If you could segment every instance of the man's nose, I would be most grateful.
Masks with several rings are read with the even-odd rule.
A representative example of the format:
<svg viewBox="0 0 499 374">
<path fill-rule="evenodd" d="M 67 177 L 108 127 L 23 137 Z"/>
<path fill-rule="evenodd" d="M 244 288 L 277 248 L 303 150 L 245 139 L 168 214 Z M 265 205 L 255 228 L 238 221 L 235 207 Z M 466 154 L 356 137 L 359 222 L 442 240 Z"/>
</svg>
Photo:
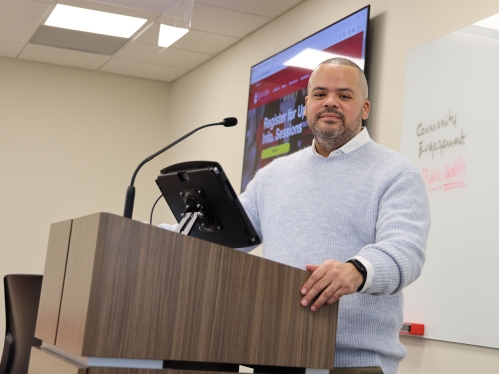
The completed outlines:
<svg viewBox="0 0 499 374">
<path fill-rule="evenodd" d="M 325 107 L 337 107 L 337 103 L 336 99 L 334 95 L 327 95 L 323 103 Z"/>
</svg>

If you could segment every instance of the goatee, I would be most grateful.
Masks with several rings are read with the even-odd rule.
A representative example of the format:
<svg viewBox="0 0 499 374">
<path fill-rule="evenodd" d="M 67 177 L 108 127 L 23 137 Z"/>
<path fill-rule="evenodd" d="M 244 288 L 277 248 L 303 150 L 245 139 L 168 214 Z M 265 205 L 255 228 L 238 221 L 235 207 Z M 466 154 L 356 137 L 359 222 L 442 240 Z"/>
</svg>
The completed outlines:
<svg viewBox="0 0 499 374">
<path fill-rule="evenodd" d="M 362 109 L 356 119 L 350 123 L 346 122 L 345 116 L 334 108 L 328 108 L 314 115 L 314 118 L 308 121 L 309 126 L 314 136 L 316 144 L 324 151 L 330 153 L 344 145 L 359 133 L 362 123 Z M 320 126 L 318 122 L 321 116 L 326 113 L 332 113 L 339 117 L 338 121 L 340 126 L 336 127 L 330 126 Z M 333 124 L 333 121 L 324 121 L 324 122 Z"/>
</svg>

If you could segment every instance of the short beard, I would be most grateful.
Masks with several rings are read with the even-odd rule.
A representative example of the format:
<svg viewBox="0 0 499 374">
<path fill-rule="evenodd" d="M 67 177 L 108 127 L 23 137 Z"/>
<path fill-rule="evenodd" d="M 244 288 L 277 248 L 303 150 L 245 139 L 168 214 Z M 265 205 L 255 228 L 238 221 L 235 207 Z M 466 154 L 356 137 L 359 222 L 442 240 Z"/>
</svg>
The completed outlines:
<svg viewBox="0 0 499 374">
<path fill-rule="evenodd" d="M 314 136 L 316 144 L 325 152 L 330 153 L 341 147 L 358 134 L 362 125 L 362 109 L 359 114 L 352 123 L 347 123 L 344 115 L 338 112 L 333 108 L 328 108 L 316 114 L 313 119 L 308 120 L 308 124 Z M 341 126 L 336 129 L 327 129 L 319 128 L 318 123 L 320 116 L 325 113 L 334 113 L 340 118 Z"/>
</svg>

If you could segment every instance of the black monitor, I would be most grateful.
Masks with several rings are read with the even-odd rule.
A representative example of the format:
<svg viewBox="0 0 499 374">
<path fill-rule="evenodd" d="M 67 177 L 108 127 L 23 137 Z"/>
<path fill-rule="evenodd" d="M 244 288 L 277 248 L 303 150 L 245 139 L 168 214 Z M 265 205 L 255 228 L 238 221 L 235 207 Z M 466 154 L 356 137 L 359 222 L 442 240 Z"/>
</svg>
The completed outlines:
<svg viewBox="0 0 499 374">
<path fill-rule="evenodd" d="M 156 182 L 175 217 L 179 223 L 178 232 L 218 244 L 234 248 L 246 247 L 259 244 L 261 241 L 224 172 L 222 168 L 217 162 L 205 161 L 193 161 L 173 165 L 163 169 Z"/>
</svg>

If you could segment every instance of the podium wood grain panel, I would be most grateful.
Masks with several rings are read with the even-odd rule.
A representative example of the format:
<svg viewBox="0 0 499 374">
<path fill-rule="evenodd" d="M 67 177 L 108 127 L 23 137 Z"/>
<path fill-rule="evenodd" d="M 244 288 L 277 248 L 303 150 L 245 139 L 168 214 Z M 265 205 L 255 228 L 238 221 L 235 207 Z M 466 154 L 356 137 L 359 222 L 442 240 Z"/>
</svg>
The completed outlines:
<svg viewBox="0 0 499 374">
<path fill-rule="evenodd" d="M 221 246 L 154 227 L 132 220 L 105 213 L 74 219 L 57 342 L 57 346 L 82 356 L 151 359 L 320 368 L 324 369 L 333 368 L 337 310 L 338 304 L 312 312 L 300 305 L 300 288 L 309 276 L 307 272 Z"/>
<path fill-rule="evenodd" d="M 71 231 L 72 220 L 52 224 L 50 231 L 42 286 L 36 326 L 35 337 L 55 345 L 62 295 L 66 268 L 66 263 Z"/>
<path fill-rule="evenodd" d="M 87 369 L 84 367 L 65 359 L 50 352 L 48 352 L 32 346 L 28 374 L 87 374 Z"/>
<path fill-rule="evenodd" d="M 104 250 L 104 246 L 99 242 L 106 231 L 98 226 L 105 225 L 106 220 L 101 220 L 101 214 L 95 214 L 73 220 L 64 289 L 62 299 L 56 345 L 78 355 L 82 355 L 82 349 L 89 307 L 91 288 L 98 283 L 98 276 L 93 275 L 100 272 L 99 264 L 102 257 L 98 252 Z"/>
</svg>

